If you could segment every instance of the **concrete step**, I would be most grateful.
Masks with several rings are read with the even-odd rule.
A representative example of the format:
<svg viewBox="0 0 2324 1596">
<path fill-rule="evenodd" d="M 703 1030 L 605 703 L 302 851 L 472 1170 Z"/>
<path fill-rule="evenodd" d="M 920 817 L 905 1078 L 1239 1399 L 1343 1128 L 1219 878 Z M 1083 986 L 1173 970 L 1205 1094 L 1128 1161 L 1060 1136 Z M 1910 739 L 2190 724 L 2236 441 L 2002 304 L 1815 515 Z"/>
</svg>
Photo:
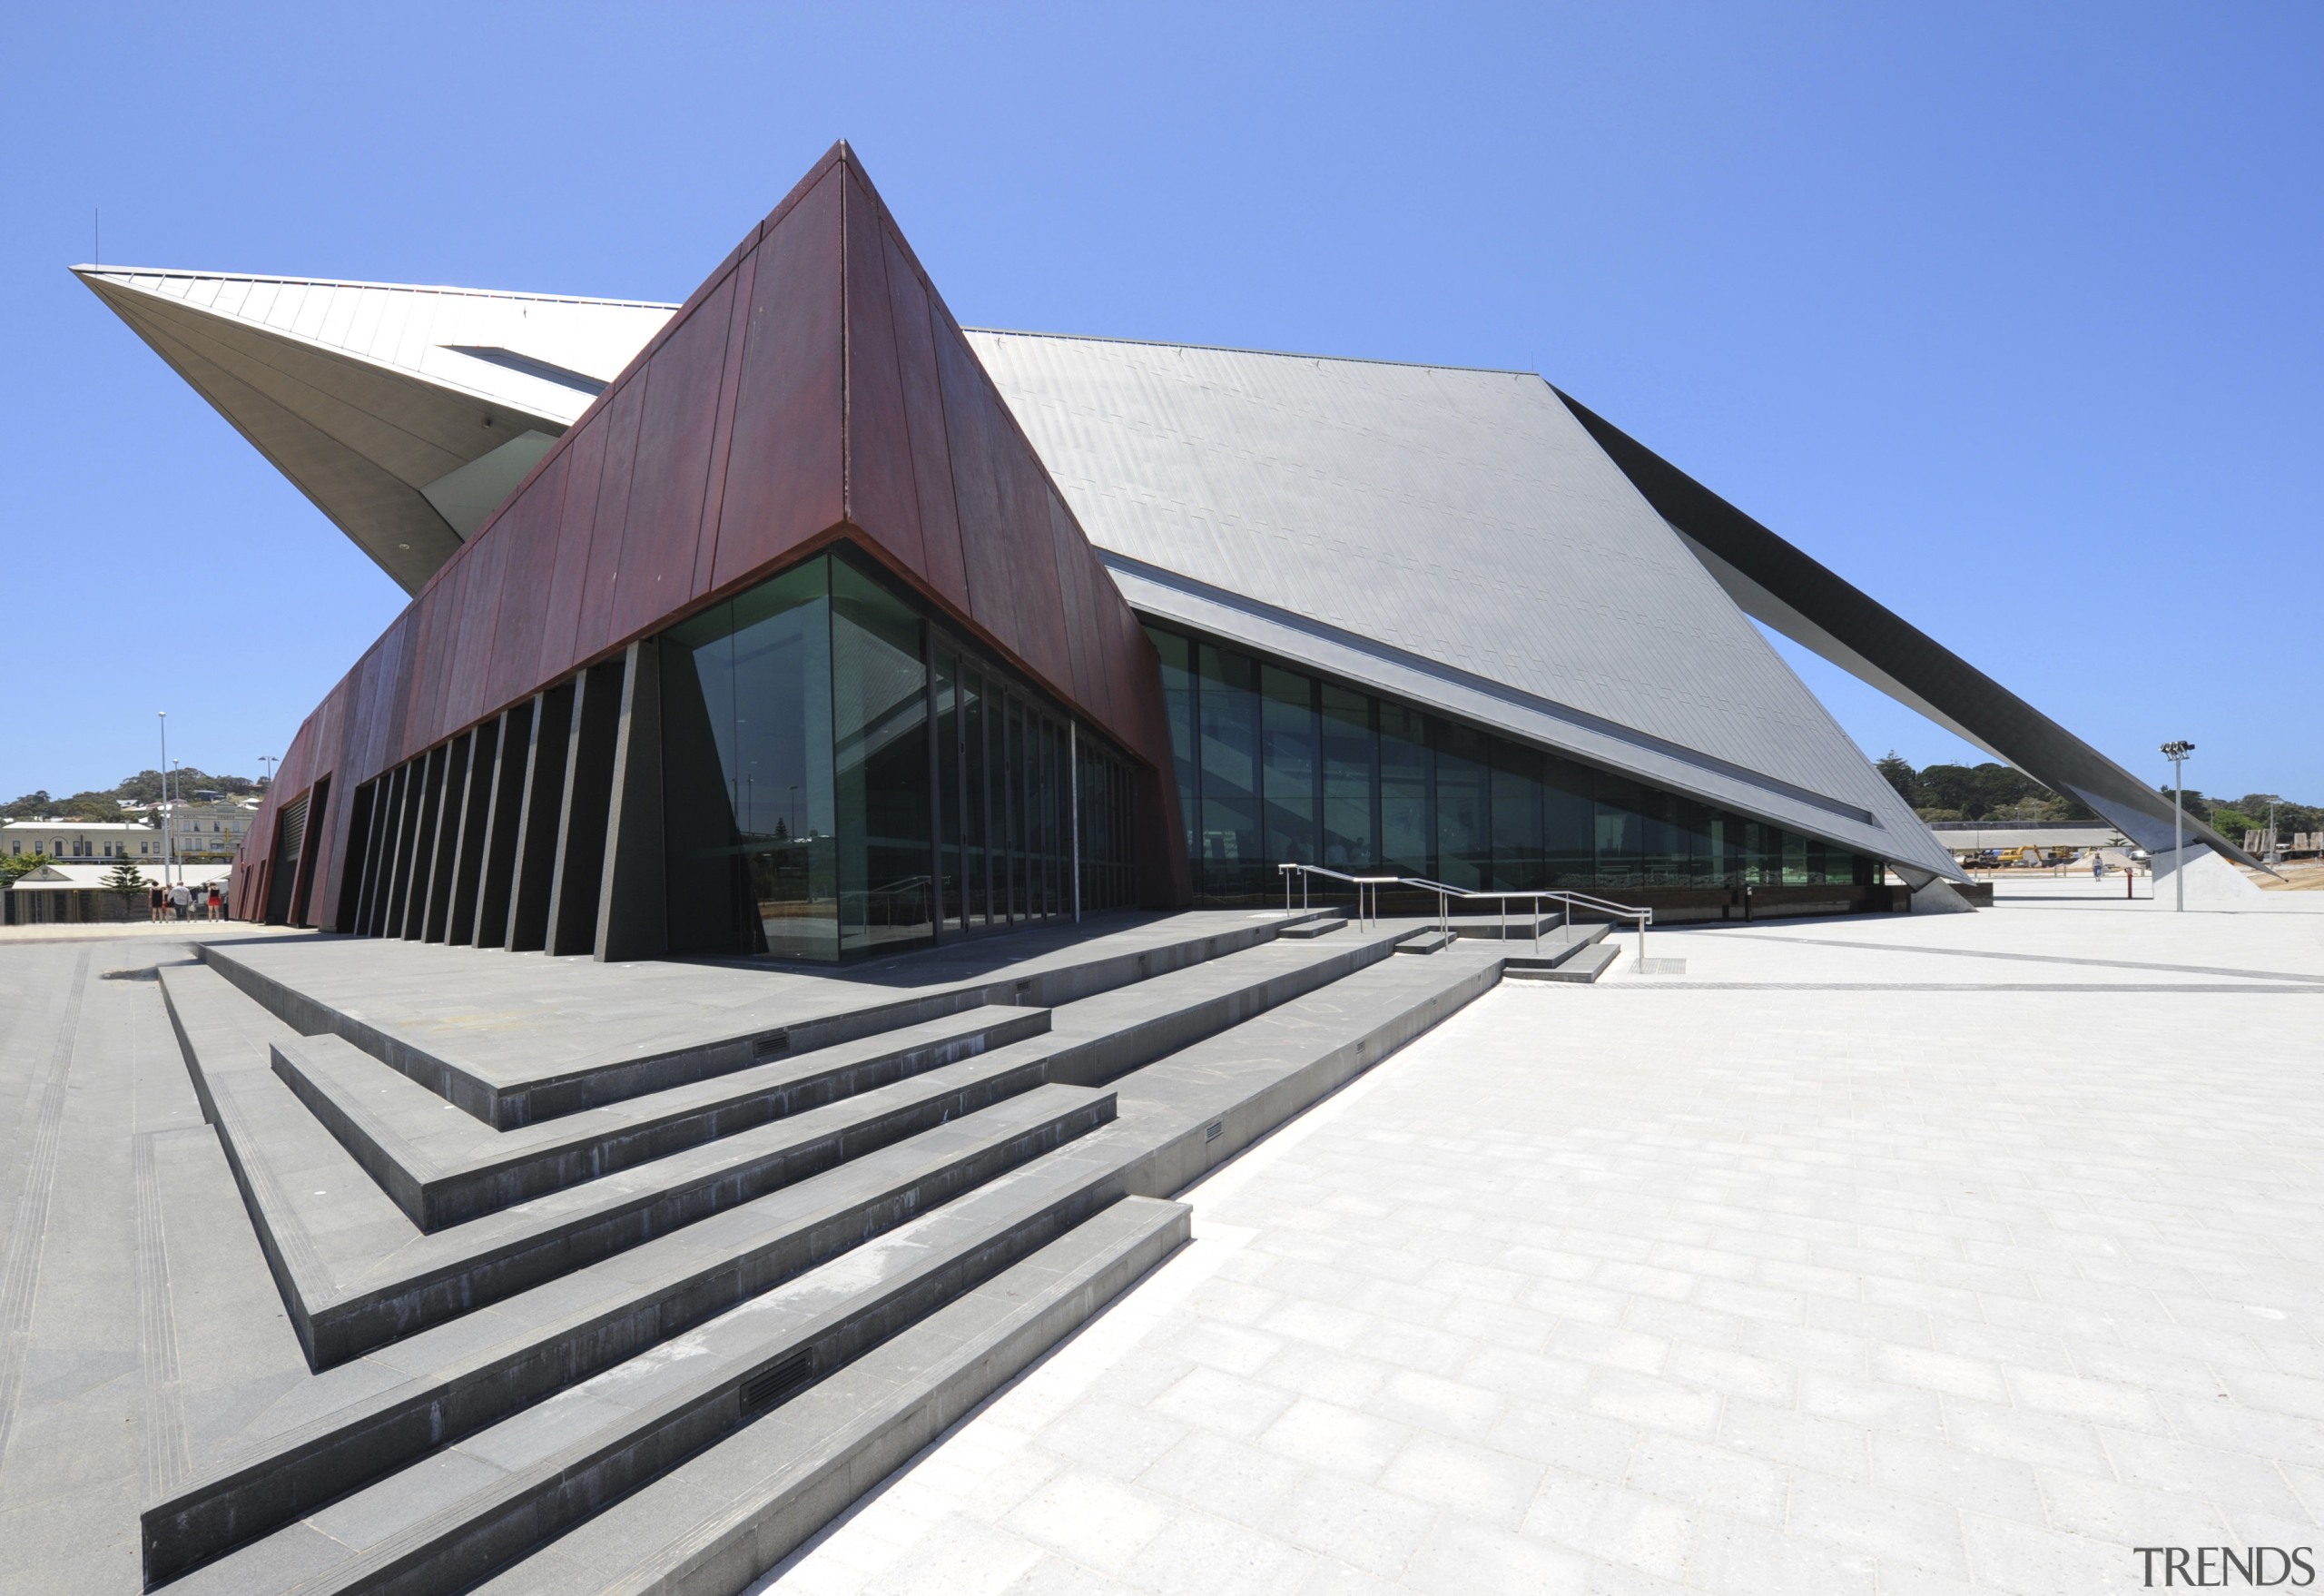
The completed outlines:
<svg viewBox="0 0 2324 1596">
<path fill-rule="evenodd" d="M 1387 956 L 1389 934 L 1377 931 L 1326 951 L 1298 942 L 1267 943 L 1048 1010 L 991 1007 L 820 1049 L 805 1058 L 736 1072 L 507 1132 L 496 1132 L 338 1037 L 276 1040 L 269 1048 L 276 1071 L 413 1223 L 432 1231 L 630 1168 L 776 1118 L 972 1056 L 1043 1065 L 1043 1079 L 1097 1085 Z"/>
<path fill-rule="evenodd" d="M 806 1390 L 481 1585 L 479 1596 L 563 1596 L 575 1591 L 694 1596 L 736 1592 L 813 1534 L 864 1490 L 891 1473 L 1135 1283 L 1188 1238 L 1189 1210 L 1178 1204 L 1133 1197 L 1118 1203 L 1018 1266 L 891 1338 L 837 1375 Z"/>
<path fill-rule="evenodd" d="M 1620 927 L 1605 921 L 1566 924 L 1555 916 L 1544 916 L 1538 922 L 1519 919 L 1510 921 L 1506 937 L 1495 922 L 1454 922 L 1455 934 L 1462 940 L 1482 943 L 1515 957 L 1557 961 L 1582 947 L 1601 940 Z"/>
<path fill-rule="evenodd" d="M 1050 1025 L 1047 1010 L 984 1006 L 953 1016 L 817 1049 L 803 1058 L 754 1067 L 507 1132 L 496 1132 L 336 1035 L 275 1042 L 270 1050 L 275 1071 L 417 1226 L 430 1232 L 453 1225 L 1039 1035 Z"/>
<path fill-rule="evenodd" d="M 1284 925 L 1278 931 L 1277 937 L 1291 940 L 1311 940 L 1346 929 L 1350 921 L 1333 911 L 1331 916 L 1313 918 Z"/>
<path fill-rule="evenodd" d="M 1555 927 L 1547 930 L 1537 941 L 1500 941 L 1488 939 L 1474 939 L 1503 956 L 1512 969 L 1549 969 L 1561 965 L 1584 950 L 1602 941 L 1618 928 L 1605 921 L 1589 924 Z"/>
<path fill-rule="evenodd" d="M 1052 1008 L 1272 941 L 1285 922 L 1275 914 L 1245 917 L 1206 911 L 1149 920 L 1140 917 L 1121 931 L 1080 937 L 1068 926 L 1042 928 L 830 972 L 674 961 L 624 966 L 379 939 L 327 938 L 208 945 L 202 951 L 212 967 L 300 1035 L 338 1034 L 497 1129 L 505 1130 L 988 1005 Z"/>
<path fill-rule="evenodd" d="M 575 1545 L 607 1546 L 620 1577 L 723 1580 L 786 1535 L 808 1533 L 879 1475 L 860 1469 L 982 1394 L 1101 1301 L 1088 1281 L 1024 1322 L 969 1286 L 975 1273 L 897 1241 L 892 1256 L 926 1265 L 908 1281 L 885 1263 L 910 1215 L 948 1216 L 956 1254 L 992 1261 L 1100 1207 L 1062 1246 L 1130 1207 L 1115 1199 L 1176 1192 L 1490 987 L 1503 961 L 1472 942 L 1426 961 L 1388 959 L 1410 921 L 1321 946 L 1290 940 L 1056 1010 L 1048 1032 L 430 1235 L 419 1232 L 265 1061 L 304 1044 L 208 970 L 164 983 L 198 1084 L 229 1112 L 218 1121 L 253 1215 L 331 1291 L 389 1290 L 393 1310 L 369 1321 L 372 1352 L 328 1370 L 271 1411 L 271 1429 L 149 1514 L 167 1567 L 241 1542 L 171 1588 L 460 1591 L 555 1534 L 572 1532 L 497 1579 L 550 1578 Z M 713 1179 L 724 1200 L 599 1252 L 537 1236 L 530 1278 L 501 1290 L 491 1239 L 615 1200 L 652 1203 L 744 1144 L 940 1087 L 972 1092 L 981 1080 L 1017 1084 L 917 1139 L 891 1140 L 763 1193 Z M 873 1346 L 925 1349 L 873 1386 L 831 1382 L 747 1424 L 742 1386 L 761 1396 L 831 1366 L 824 1352 L 777 1348 L 759 1332 L 812 1299 L 843 1356 Z M 722 1467 L 705 1488 L 725 1503 L 719 1542 L 655 1536 L 667 1496 L 652 1479 L 704 1479 L 695 1465 L 742 1454 L 779 1421 L 788 1425 L 782 1473 Z M 1000 1120 L 1066 1126 L 1049 1108 L 1077 1089 L 1040 1079 L 1050 1069 L 1116 1083 L 1103 1115 L 1009 1163 L 990 1149 Z M 968 1347 L 920 1335 L 978 1301 L 1000 1342 Z M 986 1154 L 942 1164 L 951 1183 L 908 1187 L 909 1162 L 939 1144 Z M 428 1296 L 430 1258 L 482 1294 Z M 817 1235 L 853 1248 L 802 1276 L 772 1260 L 814 1263 Z M 311 1177 L 322 1199 L 306 1215 L 282 1197 Z M 891 1229 L 865 1220 L 881 1201 Z M 340 1050 L 330 1069 L 366 1063 Z M 352 1184 L 369 1202 L 336 1200 Z"/>
<path fill-rule="evenodd" d="M 1592 984 L 1620 958 L 1619 945 L 1610 941 L 1599 940 L 1578 946 L 1552 962 L 1538 964 L 1514 957 L 1508 960 L 1504 974 L 1511 980 Z"/>
<path fill-rule="evenodd" d="M 1424 930 L 1407 933 L 1395 942 L 1394 951 L 1399 953 L 1421 955 L 1433 955 L 1452 945 L 1458 934 L 1433 928 Z"/>
<path fill-rule="evenodd" d="M 805 1352 L 822 1373 L 1063 1234 L 1120 1195 L 1105 1161 L 1043 1157 L 1111 1117 L 1112 1098 L 1081 1089 L 1051 1088 L 740 1207 L 448 1326 L 399 1343 L 391 1353 L 319 1376 L 313 1417 L 241 1449 L 154 1503 L 143 1515 L 147 1581 L 164 1582 L 375 1485 L 391 1500 L 410 1488 L 394 1478 L 447 1446 L 565 1400 L 560 1394 L 627 1364 L 633 1384 L 649 1366 L 696 1357 L 711 1320 L 749 1317 L 760 1335 L 799 1325 L 801 1307 L 812 1309 L 794 1345 L 759 1361 Z M 900 1166 L 941 1164 L 961 1145 L 994 1142 L 981 1120 L 1019 1119 L 1008 1152 L 1017 1159 L 959 1196 L 926 1187 L 900 1202 L 894 1178 Z M 1052 1118 L 1068 1138 L 1021 1134 L 1028 1110 L 1043 1096 L 1079 1106 Z"/>
<path fill-rule="evenodd" d="M 231 1160 L 311 1366 L 320 1371 L 463 1315 L 893 1143 L 1041 1087 L 1045 1060 L 1014 1047 L 927 1073 L 433 1234 L 419 1233 L 271 1071 L 251 1068 L 251 1043 L 235 1049 L 232 1006 L 246 1002 L 204 969 L 167 973 L 163 991 Z"/>
<path fill-rule="evenodd" d="M 1172 1196 L 1488 990 L 1501 979 L 1502 961 L 1460 950 L 1429 960 L 1386 960 L 1117 1081 L 1118 1118 L 1073 1148 L 1075 1158 L 1120 1157 L 1125 1190 L 1154 1197 Z"/>
<path fill-rule="evenodd" d="M 191 1596 L 394 1591 L 413 1593 L 461 1591 L 738 1432 L 783 1447 L 790 1467 L 852 1493 L 866 1483 L 860 1466 L 882 1436 L 893 1446 L 937 1414 L 956 1415 L 1185 1239 L 1187 1212 L 1177 1204 L 1121 1203 L 988 1279 L 954 1291 L 928 1316 L 889 1325 L 878 1305 L 885 1297 L 911 1315 L 915 1293 L 942 1288 L 945 1214 L 921 1220 L 929 1237 L 899 1232 L 877 1258 L 845 1259 L 835 1280 L 813 1273 L 704 1325 L 685 1338 L 684 1355 L 635 1359 L 433 1455 L 425 1464 L 346 1497 L 169 1585 Z M 564 1584 L 566 1590 L 596 1588 L 595 1576 Z"/>
<path fill-rule="evenodd" d="M 1181 970 L 1053 1010 L 1049 1036 L 1025 1045 L 1049 1054 L 1048 1079 L 1101 1085 L 1174 1052 L 1232 1030 L 1269 1010 L 1327 987 L 1389 956 L 1398 931 L 1374 930 L 1323 948 L 1307 941 L 1280 941 L 1235 956 Z"/>
<path fill-rule="evenodd" d="M 1133 1196 L 1099 1215 L 1032 1262 L 1088 1248 L 1089 1285 L 1012 1298 L 1013 1272 L 903 1333 L 851 1369 L 724 1440 L 480 1586 L 490 1596 L 541 1596 L 579 1589 L 625 1596 L 727 1596 L 744 1588 L 1005 1382 L 1176 1243 L 1175 1230 L 1142 1233 L 1147 1255 L 1122 1257 L 1098 1234 L 1103 1227 L 1130 1222 L 1139 1198 Z M 1123 1079 L 1123 1118 L 1057 1156 L 1120 1158 L 1120 1178 L 1134 1194 L 1177 1191 L 1490 988 L 1498 961 L 1463 956 L 1436 961 L 1385 961 Z"/>
</svg>

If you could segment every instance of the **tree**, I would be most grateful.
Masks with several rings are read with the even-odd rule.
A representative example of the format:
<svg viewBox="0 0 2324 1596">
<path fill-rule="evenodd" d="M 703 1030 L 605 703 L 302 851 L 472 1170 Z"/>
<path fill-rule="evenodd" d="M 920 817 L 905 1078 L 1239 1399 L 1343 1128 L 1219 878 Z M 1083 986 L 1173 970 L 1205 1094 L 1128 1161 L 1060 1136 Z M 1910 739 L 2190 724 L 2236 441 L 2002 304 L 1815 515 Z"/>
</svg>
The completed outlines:
<svg viewBox="0 0 2324 1596">
<path fill-rule="evenodd" d="M 102 880 L 102 887 L 122 895 L 125 908 L 133 911 L 136 899 L 150 891 L 153 884 L 144 878 L 134 862 L 125 854 L 117 856 L 112 868 Z"/>
<path fill-rule="evenodd" d="M 29 854 L 0 856 L 0 879 L 12 883 L 25 875 L 53 862 L 46 854 L 38 852 Z"/>
<path fill-rule="evenodd" d="M 1908 805 L 1917 803 L 1918 775 L 1914 767 L 1892 748 L 1887 754 L 1876 762 L 1876 768 Z"/>
</svg>

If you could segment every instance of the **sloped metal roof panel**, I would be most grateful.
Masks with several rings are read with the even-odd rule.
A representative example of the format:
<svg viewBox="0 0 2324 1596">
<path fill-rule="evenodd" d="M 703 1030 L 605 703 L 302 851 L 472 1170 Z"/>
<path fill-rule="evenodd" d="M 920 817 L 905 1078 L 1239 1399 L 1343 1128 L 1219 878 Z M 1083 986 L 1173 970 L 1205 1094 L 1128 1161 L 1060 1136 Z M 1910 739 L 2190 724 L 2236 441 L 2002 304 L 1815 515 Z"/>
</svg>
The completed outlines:
<svg viewBox="0 0 2324 1596">
<path fill-rule="evenodd" d="M 978 353 L 1134 605 L 1449 709 L 1526 738 L 1905 863 L 1953 874 L 1953 862 L 1698 560 L 1537 375 L 1043 335 L 971 330 Z"/>
</svg>

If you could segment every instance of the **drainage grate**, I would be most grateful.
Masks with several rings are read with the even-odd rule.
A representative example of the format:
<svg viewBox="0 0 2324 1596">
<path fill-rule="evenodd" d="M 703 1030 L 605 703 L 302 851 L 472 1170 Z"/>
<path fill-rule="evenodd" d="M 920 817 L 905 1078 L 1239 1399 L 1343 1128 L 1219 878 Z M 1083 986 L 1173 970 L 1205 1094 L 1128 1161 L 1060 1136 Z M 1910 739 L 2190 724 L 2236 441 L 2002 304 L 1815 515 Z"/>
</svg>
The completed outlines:
<svg viewBox="0 0 2324 1596">
<path fill-rule="evenodd" d="M 806 1386 L 813 1376 L 812 1346 L 793 1354 L 764 1368 L 743 1381 L 739 1388 L 740 1410 L 746 1414 L 782 1402 Z"/>
<path fill-rule="evenodd" d="M 1030 1000 L 1033 983 L 1030 979 L 1019 980 L 1015 986 L 1015 1001 L 1019 1004 L 1025 1004 Z"/>
<path fill-rule="evenodd" d="M 1223 1131 L 1223 1120 L 1210 1124 L 1206 1130 L 1206 1141 L 1214 1140 L 1219 1138 Z"/>
<path fill-rule="evenodd" d="M 754 1062 L 763 1062 L 782 1056 L 789 1051 L 790 1037 L 786 1030 L 766 1033 L 753 1039 L 752 1044 L 752 1056 Z"/>
</svg>

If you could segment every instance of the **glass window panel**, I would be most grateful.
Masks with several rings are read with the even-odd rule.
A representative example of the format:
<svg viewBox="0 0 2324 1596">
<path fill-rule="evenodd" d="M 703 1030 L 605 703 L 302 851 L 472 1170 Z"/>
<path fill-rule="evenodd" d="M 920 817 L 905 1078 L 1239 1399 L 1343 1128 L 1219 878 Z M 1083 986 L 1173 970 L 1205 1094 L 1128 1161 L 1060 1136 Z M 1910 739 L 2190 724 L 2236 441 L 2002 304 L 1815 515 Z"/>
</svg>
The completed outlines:
<svg viewBox="0 0 2324 1596">
<path fill-rule="evenodd" d="M 1664 791 L 1647 789 L 1643 794 L 1642 881 L 1645 885 L 1685 888 L 1696 885 L 1709 867 L 1709 811 L 1696 801 Z"/>
<path fill-rule="evenodd" d="M 912 945 L 933 940 L 933 866 L 927 682 L 921 617 L 884 587 L 842 558 L 832 561 L 832 688 L 840 847 L 840 951 L 848 955 Z"/>
<path fill-rule="evenodd" d="M 1205 644 L 1198 648 L 1198 744 L 1200 752 L 1200 821 L 1198 840 L 1205 893 L 1215 898 L 1264 896 L 1273 885 L 1265 861 L 1259 823 L 1257 666 L 1248 656 Z"/>
<path fill-rule="evenodd" d="M 1374 870 L 1377 861 L 1374 828 L 1376 749 L 1372 720 L 1372 701 L 1367 695 L 1326 683 L 1320 689 L 1323 776 L 1322 864 L 1350 874 Z"/>
<path fill-rule="evenodd" d="M 1452 886 L 1472 890 L 1482 887 L 1491 869 L 1486 744 L 1484 734 L 1447 723 L 1434 722 L 1437 879 Z"/>
<path fill-rule="evenodd" d="M 1012 695 L 1003 699 L 1006 745 L 1003 757 L 1008 792 L 1006 806 L 1008 912 L 1012 922 L 1021 922 L 1030 916 L 1027 888 L 1027 796 L 1023 704 Z"/>
<path fill-rule="evenodd" d="M 1597 881 L 1603 887 L 1633 887 L 1640 884 L 1643 823 L 1640 811 L 1641 793 L 1636 782 L 1600 772 L 1595 778 Z"/>
<path fill-rule="evenodd" d="M 965 669 L 961 683 L 961 710 L 963 740 L 965 908 L 969 929 L 982 929 L 990 923 L 988 819 L 989 815 L 987 721 L 984 679 L 980 672 Z"/>
<path fill-rule="evenodd" d="M 1201 892 L 1200 869 L 1201 851 L 1197 845 L 1198 752 L 1195 735 L 1195 683 L 1189 642 L 1179 635 L 1149 629 L 1148 634 L 1159 655 L 1165 709 L 1169 728 L 1183 826 L 1186 833 L 1187 856 L 1196 872 L 1196 888 Z"/>
<path fill-rule="evenodd" d="M 1492 796 L 1491 832 L 1493 856 L 1491 886 L 1514 890 L 1535 890 L 1547 886 L 1542 856 L 1544 795 L 1541 773 L 1542 758 L 1538 752 L 1497 739 L 1490 739 Z"/>
<path fill-rule="evenodd" d="M 1799 885 L 1809 884 L 1807 862 L 1807 840 L 1799 834 L 1784 832 L 1782 836 L 1781 861 L 1781 879 L 1785 885 Z"/>
<path fill-rule="evenodd" d="M 828 559 L 816 558 L 696 616 L 665 635 L 663 670 L 667 904 L 674 951 L 742 951 L 829 961 L 839 954 Z"/>
<path fill-rule="evenodd" d="M 940 818 L 939 892 L 946 930 L 955 931 L 965 930 L 962 866 L 962 793 L 960 750 L 960 665 L 958 655 L 947 650 L 937 656 L 934 691 L 936 713 L 937 798 Z"/>
<path fill-rule="evenodd" d="M 1316 719 L 1313 703 L 1314 684 L 1308 676 L 1269 665 L 1261 671 L 1262 725 L 1262 770 L 1266 862 L 1271 867 L 1285 862 L 1316 863 L 1315 829 L 1316 789 L 1318 778 Z"/>
<path fill-rule="evenodd" d="M 1587 765 L 1551 754 L 1542 759 L 1542 787 L 1545 884 L 1557 888 L 1587 891 L 1597 885 L 1594 773 Z"/>
<path fill-rule="evenodd" d="M 1384 862 L 1389 872 L 1433 879 L 1432 835 L 1429 811 L 1431 758 L 1424 717 L 1414 708 L 1384 700 L 1379 703 L 1380 825 Z"/>
</svg>

